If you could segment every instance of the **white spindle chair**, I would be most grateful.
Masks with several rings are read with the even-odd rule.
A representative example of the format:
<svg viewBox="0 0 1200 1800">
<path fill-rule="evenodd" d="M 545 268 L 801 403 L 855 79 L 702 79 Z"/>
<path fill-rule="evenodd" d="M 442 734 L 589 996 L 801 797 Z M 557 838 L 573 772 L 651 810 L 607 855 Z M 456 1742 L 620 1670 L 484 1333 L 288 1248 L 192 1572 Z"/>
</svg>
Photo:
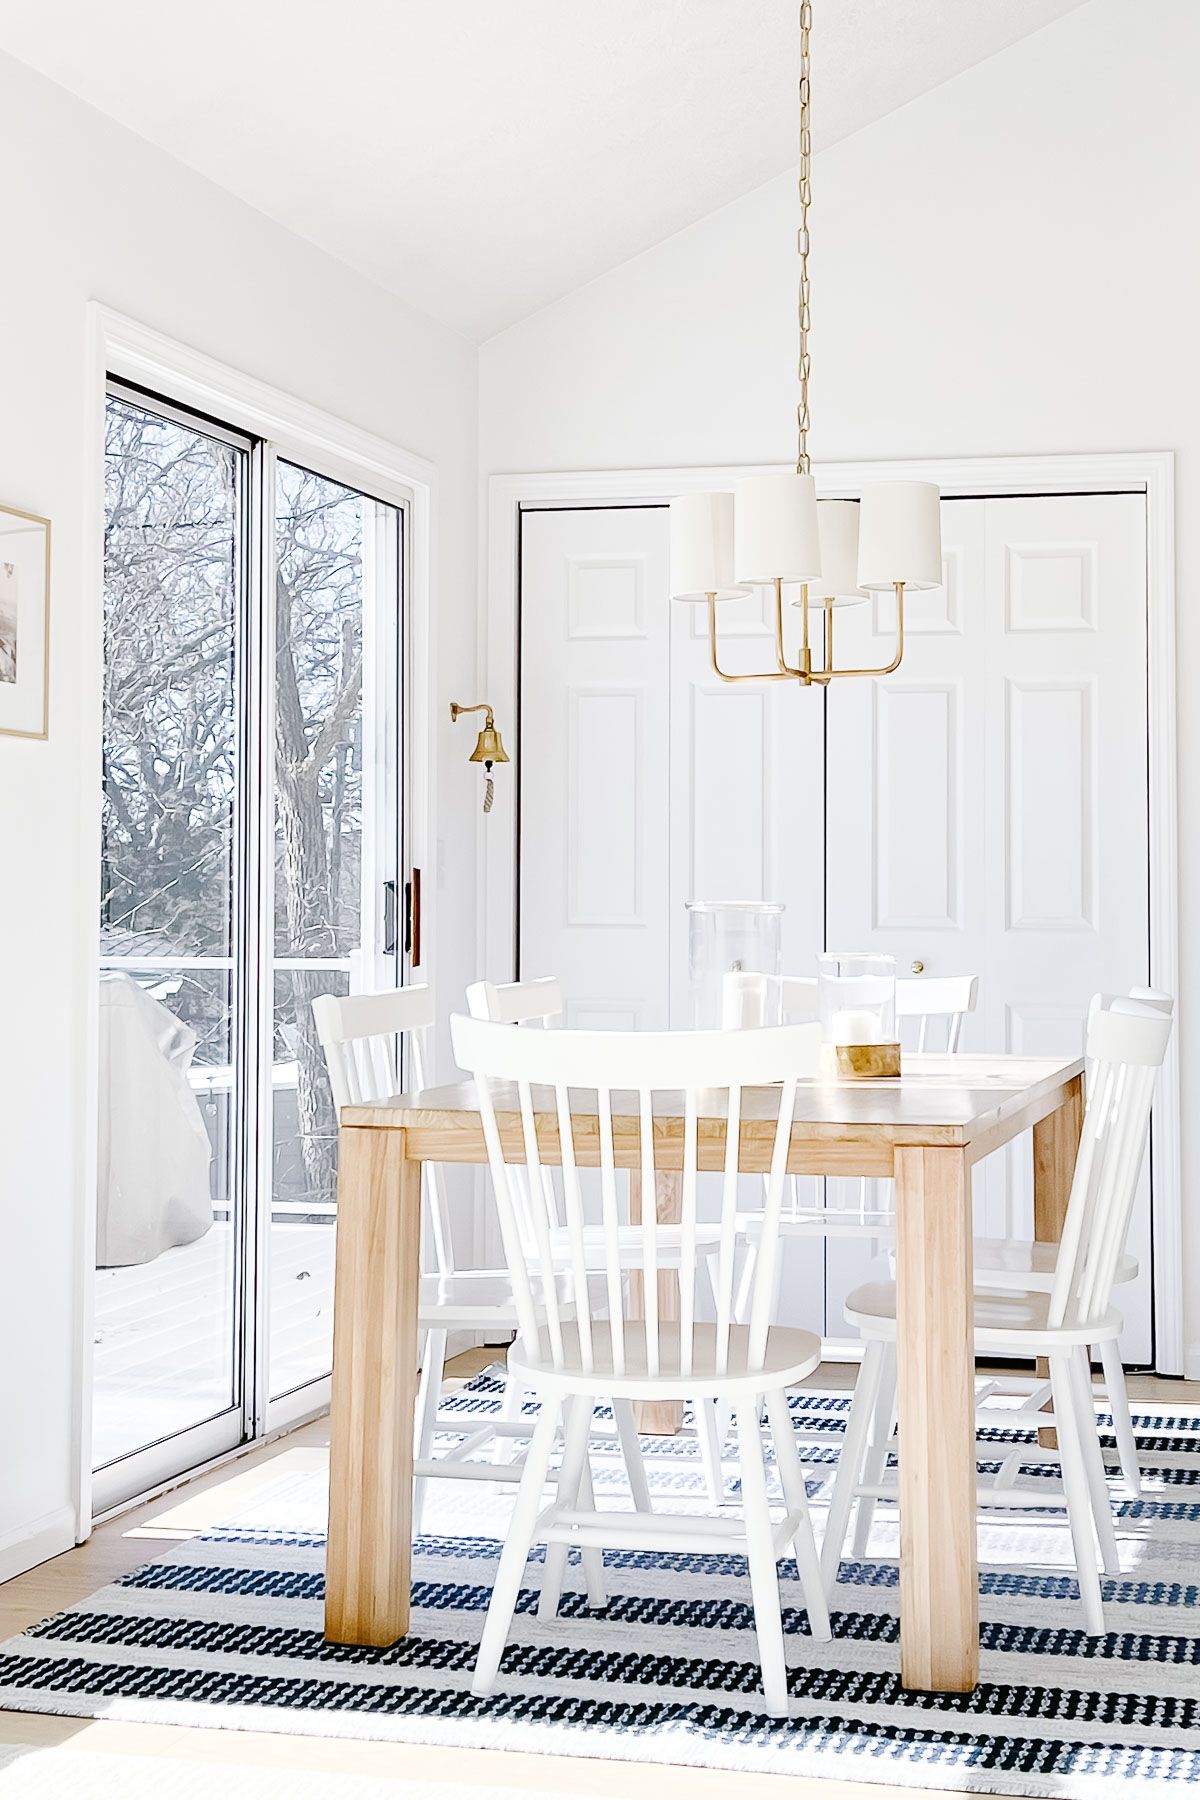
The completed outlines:
<svg viewBox="0 0 1200 1800">
<path fill-rule="evenodd" d="M 1058 1250 L 1056 1245 L 1014 1238 L 976 1239 L 974 1247 L 976 1287 L 996 1291 L 1050 1291 L 1054 1284 Z M 1141 1471 L 1119 1342 L 1109 1340 L 1092 1347 L 1101 1368 L 1101 1386 L 1109 1405 L 1120 1466 L 1128 1490 L 1135 1496 L 1141 1493 Z M 1127 997 L 1150 1005 L 1170 1018 L 1175 1004 L 1169 996 L 1148 987 L 1133 987 Z M 1140 1271 L 1136 1257 L 1126 1248 L 1118 1261 L 1113 1284 L 1122 1285 L 1135 1279 Z M 1036 1412 L 1050 1399 L 1048 1383 L 1032 1383 L 1026 1410 Z M 1088 1023 L 1096 1011 L 1110 1004 L 1114 996 L 1098 995 L 1093 1000 Z"/>
<path fill-rule="evenodd" d="M 979 1491 L 982 1506 L 1067 1507 L 1087 1632 L 1099 1636 L 1105 1629 L 1096 1555 L 1097 1541 L 1106 1573 L 1119 1573 L 1120 1566 L 1091 1385 L 1089 1348 L 1119 1341 L 1122 1317 L 1112 1303 L 1112 1289 L 1121 1261 L 1147 1139 L 1155 1081 L 1170 1039 L 1172 1018 L 1154 1003 L 1122 997 L 1109 999 L 1091 1018 L 1086 1046 L 1090 1067 L 1084 1124 L 1061 1241 L 1050 1290 L 976 1294 L 975 1349 L 986 1358 L 1048 1359 L 1053 1412 L 1035 1414 L 1038 1424 L 1055 1424 L 1063 1490 L 1046 1496 L 1016 1481 L 1024 1464 L 1045 1462 L 1049 1453 L 1035 1442 L 1010 1454 L 992 1485 Z M 863 1480 L 882 1384 L 894 1378 L 896 1338 L 895 1286 L 891 1282 L 866 1284 L 849 1295 L 845 1316 L 866 1342 L 821 1553 L 828 1589 L 833 1593 L 853 1503 L 895 1496 L 890 1484 Z"/>
<path fill-rule="evenodd" d="M 466 995 L 470 1016 L 498 1023 L 551 1027 L 563 1014 L 562 984 L 552 976 L 500 984 L 484 980 L 468 986 Z M 719 1504 L 723 1491 L 721 1448 L 725 1432 L 711 1400 L 693 1401 L 694 1428 L 710 1499 Z M 628 1402 L 614 1402 L 614 1419 L 636 1509 L 651 1511 L 634 1411 Z M 553 1171 L 544 1167 L 542 1177 L 549 1216 L 558 1222 L 551 1225 L 551 1243 L 565 1270 L 570 1271 L 571 1251 Z M 703 1259 L 710 1290 L 715 1272 L 715 1257 L 719 1244 L 719 1228 L 704 1222 L 697 1227 L 694 1249 Z M 602 1268 L 605 1251 L 602 1229 L 585 1228 L 584 1255 L 588 1269 Z M 663 1224 L 659 1234 L 659 1253 L 665 1264 L 681 1254 L 682 1240 L 679 1228 Z M 637 1226 L 626 1226 L 622 1250 L 631 1269 L 640 1252 L 640 1232 Z M 511 1179 L 519 1185 L 527 1181 L 524 1170 L 514 1167 Z"/>
<path fill-rule="evenodd" d="M 433 1458 L 432 1447 L 442 1389 L 449 1331 L 480 1332 L 497 1339 L 516 1329 L 517 1319 L 508 1269 L 459 1269 L 455 1263 L 442 1167 L 426 1163 L 423 1168 L 422 1272 L 419 1317 L 420 1371 L 414 1438 L 413 1532 L 420 1533 L 429 1476 L 518 1481 L 520 1468 L 496 1468 L 496 1451 L 529 1431 L 518 1423 L 521 1394 L 506 1383 L 500 1414 L 472 1420 L 461 1443 L 449 1454 Z M 318 1035 L 324 1051 L 336 1109 L 397 1094 L 402 1086 L 401 1044 L 407 1040 L 410 1084 L 416 1091 L 425 1085 L 425 1036 L 434 1019 L 430 988 L 421 985 L 369 995 L 317 997 L 312 1004 Z M 464 1433 L 462 1416 L 442 1420 L 446 1432 Z M 493 1455 L 492 1463 L 471 1460 L 487 1448 Z"/>
<path fill-rule="evenodd" d="M 885 1248 L 895 1239 L 893 1183 L 863 1177 L 857 1184 L 857 1205 L 846 1205 L 841 1197 L 847 1183 L 817 1183 L 818 1202 L 803 1201 L 802 1177 L 789 1179 L 789 1201 L 778 1226 L 783 1237 L 830 1236 L 865 1238 Z M 896 982 L 896 1010 L 908 1050 L 918 1053 L 936 1050 L 951 1054 L 957 1053 L 964 1019 L 975 1007 L 979 982 L 975 976 L 903 978 Z M 805 1023 L 818 1019 L 818 978 L 736 974 L 726 977 L 724 1007 L 726 1024 L 735 1027 L 777 1019 L 785 1023 Z M 762 1226 L 759 1212 L 742 1214 L 742 1229 L 747 1241 L 742 1283 L 752 1281 Z"/>
<path fill-rule="evenodd" d="M 771 1327 L 777 1237 L 798 1070 L 811 1068 L 816 1048 L 814 1027 L 712 1033 L 540 1032 L 456 1016 L 451 1022 L 456 1059 L 475 1077 L 505 1246 L 521 1321 L 509 1368 L 541 1397 L 541 1410 L 496 1576 L 472 1687 L 478 1695 L 492 1692 L 530 1548 L 538 1541 L 548 1544 L 538 1616 L 550 1620 L 557 1613 L 568 1547 L 741 1551 L 747 1555 L 767 1709 L 780 1717 L 787 1712 L 787 1681 L 776 1563 L 794 1553 L 814 1637 L 829 1637 L 829 1623 L 786 1391 L 819 1364 L 820 1341 L 812 1332 Z M 743 1518 L 599 1513 L 585 1505 L 589 1420 L 599 1395 L 646 1401 L 684 1399 L 699 1391 L 732 1403 L 737 1414 Z M 616 1152 L 634 1137 L 644 1192 L 653 1192 L 655 1171 L 654 1101 L 682 1118 L 682 1257 L 661 1258 L 663 1230 L 649 1206 L 637 1231 L 645 1317 L 632 1319 L 627 1302 L 628 1238 L 617 1179 Z M 739 1139 L 742 1116 L 767 1118 L 772 1142 L 764 1241 L 746 1325 L 733 1322 Z M 701 1162 L 723 1170 L 715 1324 L 697 1323 L 697 1173 Z M 576 1316 L 567 1316 L 558 1298 L 557 1216 L 549 1206 L 539 1143 L 538 1118 L 557 1124 Z M 599 1162 L 604 1254 L 599 1266 L 591 1265 L 579 1166 Z M 783 1491 L 785 1517 L 771 1522 L 758 1414 L 765 1398 Z M 658 1275 L 665 1266 L 679 1273 L 679 1322 L 659 1319 Z M 559 1413 L 565 1416 L 565 1447 L 552 1505 L 540 1508 Z M 576 1141 L 569 1090 L 586 1094 L 586 1112 L 598 1121 L 598 1141 Z M 604 1604 L 602 1570 L 587 1570 L 589 1599 Z M 522 1214 L 524 1194 L 534 1197 L 532 1255 Z M 528 1164 L 528 1183 L 513 1181 L 513 1164 Z M 502 1125 L 499 1115 L 519 1114 L 520 1127 Z M 707 1120 L 727 1121 L 714 1142 Z"/>
</svg>

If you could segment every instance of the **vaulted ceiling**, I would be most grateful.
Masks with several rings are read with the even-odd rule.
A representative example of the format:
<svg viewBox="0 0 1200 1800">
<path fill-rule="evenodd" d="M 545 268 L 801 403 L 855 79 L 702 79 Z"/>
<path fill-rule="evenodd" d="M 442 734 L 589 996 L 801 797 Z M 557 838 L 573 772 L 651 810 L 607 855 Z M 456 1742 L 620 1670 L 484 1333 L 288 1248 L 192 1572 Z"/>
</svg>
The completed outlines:
<svg viewBox="0 0 1200 1800">
<path fill-rule="evenodd" d="M 0 0 L 0 47 L 419 308 L 475 338 L 484 338 L 788 168 L 795 162 L 797 0 L 337 0 L 21 0 Z M 813 125 L 818 148 L 835 142 L 1083 3 L 1079 0 L 815 0 Z"/>
</svg>

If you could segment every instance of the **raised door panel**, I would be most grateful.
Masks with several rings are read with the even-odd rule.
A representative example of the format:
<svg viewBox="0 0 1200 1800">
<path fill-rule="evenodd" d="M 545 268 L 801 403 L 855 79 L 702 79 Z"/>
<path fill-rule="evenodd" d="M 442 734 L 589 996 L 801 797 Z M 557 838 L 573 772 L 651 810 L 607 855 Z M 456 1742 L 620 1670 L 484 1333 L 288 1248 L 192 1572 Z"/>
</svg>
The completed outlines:
<svg viewBox="0 0 1200 1800">
<path fill-rule="evenodd" d="M 649 884 L 645 863 L 646 837 L 642 795 L 645 778 L 645 687 L 640 684 L 570 684 L 567 689 L 567 765 L 559 827 L 565 852 L 564 923 L 569 927 L 646 927 L 644 905 Z"/>
<path fill-rule="evenodd" d="M 898 676 L 871 685 L 872 716 L 872 929 L 887 932 L 921 929 L 962 929 L 961 813 L 963 786 L 962 681 L 958 677 L 924 680 Z"/>
<path fill-rule="evenodd" d="M 1006 922 L 1009 932 L 1096 932 L 1096 851 L 1098 812 L 1095 776 L 1096 677 L 1045 676 L 1007 678 L 1005 685 Z"/>
</svg>

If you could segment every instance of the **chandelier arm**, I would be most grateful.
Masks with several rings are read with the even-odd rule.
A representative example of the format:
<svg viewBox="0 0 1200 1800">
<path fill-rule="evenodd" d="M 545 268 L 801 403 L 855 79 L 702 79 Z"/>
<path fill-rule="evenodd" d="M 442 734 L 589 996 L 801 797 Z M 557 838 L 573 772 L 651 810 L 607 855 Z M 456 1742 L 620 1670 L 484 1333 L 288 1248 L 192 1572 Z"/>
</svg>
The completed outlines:
<svg viewBox="0 0 1200 1800">
<path fill-rule="evenodd" d="M 781 675 L 797 679 L 808 685 L 811 657 L 808 645 L 808 620 L 807 583 L 802 586 L 804 622 L 802 657 L 800 666 L 792 666 L 786 659 L 784 644 L 783 619 L 782 578 L 776 578 L 774 582 L 775 598 L 775 650 L 777 669 Z"/>
<path fill-rule="evenodd" d="M 723 682 L 732 684 L 795 679 L 797 672 L 789 670 L 781 671 L 765 671 L 761 673 L 730 673 L 721 668 L 718 659 L 716 619 L 716 592 L 709 592 L 706 596 L 708 611 L 710 661 L 713 672 Z"/>
<path fill-rule="evenodd" d="M 894 587 L 897 605 L 897 627 L 896 650 L 894 657 L 888 664 L 880 667 L 838 669 L 830 668 L 823 672 L 825 681 L 847 677 L 876 677 L 885 676 L 895 671 L 901 663 L 904 652 L 904 582 L 895 582 Z"/>
<path fill-rule="evenodd" d="M 814 685 L 827 686 L 833 670 L 833 631 L 834 609 L 831 605 L 824 609 L 822 637 L 822 665 L 817 669 L 813 670 L 811 678 Z"/>
</svg>

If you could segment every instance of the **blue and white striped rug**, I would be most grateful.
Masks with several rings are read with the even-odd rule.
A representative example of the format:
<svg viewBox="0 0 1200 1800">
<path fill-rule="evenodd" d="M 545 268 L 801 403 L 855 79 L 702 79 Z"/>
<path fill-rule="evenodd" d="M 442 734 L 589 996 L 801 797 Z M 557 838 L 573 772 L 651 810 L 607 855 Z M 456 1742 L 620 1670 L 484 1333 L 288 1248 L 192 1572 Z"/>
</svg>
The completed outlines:
<svg viewBox="0 0 1200 1800">
<path fill-rule="evenodd" d="M 982 1682 L 971 1696 L 910 1695 L 899 1688 L 895 1512 L 882 1508 L 864 1561 L 843 1564 L 830 1645 L 808 1638 L 792 1565 L 780 1565 L 791 1671 L 792 1717 L 780 1722 L 763 1715 L 745 1563 L 738 1557 L 608 1552 L 609 1609 L 592 1616 L 581 1592 L 567 1591 L 558 1622 L 538 1624 L 536 1556 L 503 1665 L 503 1691 L 483 1702 L 469 1694 L 471 1669 L 511 1495 L 488 1484 L 434 1483 L 429 1532 L 415 1546 L 412 1632 L 384 1651 L 327 1646 L 322 1636 L 324 1490 L 316 1475 L 280 1480 L 245 1517 L 193 1540 L 0 1648 L 0 1707 L 71 1715 L 505 1749 L 802 1774 L 990 1794 L 1093 1797 L 1172 1793 L 1200 1779 L 1200 1419 L 1149 1409 L 1136 1420 L 1149 1479 L 1141 1501 L 1121 1500 L 1119 1475 L 1112 1476 L 1123 1575 L 1104 1584 L 1110 1634 L 1098 1641 L 1083 1636 L 1065 1523 L 1060 1514 L 1002 1514 L 981 1527 Z M 653 1440 L 652 1490 L 663 1509 L 700 1507 L 695 1446 L 684 1440 Z M 845 1424 L 845 1395 L 796 1395 L 793 1410 L 816 1492 L 837 1454 L 829 1445 L 802 1442 L 807 1427 L 836 1435 Z M 1020 1434 L 1006 1427 L 999 1400 L 994 1425 L 980 1435 L 981 1471 L 993 1470 Z M 618 1460 L 598 1454 L 595 1483 L 603 1506 L 629 1504 Z M 497 1382 L 482 1375 L 454 1403 L 466 1417 L 496 1404 Z M 1056 1473 L 1044 1464 L 1027 1478 L 1035 1489 Z"/>
</svg>

